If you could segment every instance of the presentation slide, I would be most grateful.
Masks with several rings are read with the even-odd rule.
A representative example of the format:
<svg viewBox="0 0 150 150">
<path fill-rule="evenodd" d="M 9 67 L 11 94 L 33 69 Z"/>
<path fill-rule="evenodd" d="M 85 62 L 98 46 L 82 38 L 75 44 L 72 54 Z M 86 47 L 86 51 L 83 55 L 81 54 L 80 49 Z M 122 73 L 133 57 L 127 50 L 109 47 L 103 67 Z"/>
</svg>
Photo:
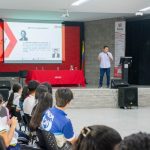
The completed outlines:
<svg viewBox="0 0 150 150">
<path fill-rule="evenodd" d="M 37 23 L 17 22 L 4 22 L 4 62 L 7 63 L 62 63 L 62 24 L 54 23 Z"/>
</svg>

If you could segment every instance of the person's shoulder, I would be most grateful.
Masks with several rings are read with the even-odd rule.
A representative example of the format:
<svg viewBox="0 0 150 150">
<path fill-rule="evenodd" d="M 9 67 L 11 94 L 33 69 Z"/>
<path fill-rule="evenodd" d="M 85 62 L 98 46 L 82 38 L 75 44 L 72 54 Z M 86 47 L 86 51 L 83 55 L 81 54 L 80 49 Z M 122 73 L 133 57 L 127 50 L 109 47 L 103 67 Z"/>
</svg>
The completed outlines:
<svg viewBox="0 0 150 150">
<path fill-rule="evenodd" d="M 31 95 L 30 95 L 26 98 L 29 100 L 35 100 L 35 96 Z"/>
<path fill-rule="evenodd" d="M 50 108 L 48 108 L 43 114 L 42 118 L 44 119 L 42 119 L 44 123 L 45 120 L 47 120 L 51 121 L 55 118 L 54 117 L 53 113 L 52 113 Z"/>
<path fill-rule="evenodd" d="M 3 106 L 1 106 L 0 114 L 0 118 L 6 117 L 7 115 L 7 108 Z"/>
<path fill-rule="evenodd" d="M 51 113 L 52 115 L 52 108 L 47 108 L 49 109 L 45 110 L 46 111 L 42 114 L 44 115 L 48 115 L 48 117 Z"/>
<path fill-rule="evenodd" d="M 107 53 L 111 56 L 112 56 L 112 53 L 110 52 Z"/>
<path fill-rule="evenodd" d="M 104 53 L 102 50 L 99 54 L 99 56 L 102 56 Z"/>
<path fill-rule="evenodd" d="M 2 133 L 7 132 L 7 129 L 3 127 L 0 126 L 0 134 L 4 134 Z"/>
<path fill-rule="evenodd" d="M 69 129 L 70 128 L 72 128 L 72 123 L 70 119 L 66 117 L 63 122 L 63 125 Z"/>
<path fill-rule="evenodd" d="M 0 114 L 0 135 L 2 132 L 6 132 L 6 131 L 8 128 L 8 124 L 7 123 L 8 119 L 6 114 Z"/>
<path fill-rule="evenodd" d="M 24 100 L 24 104 L 27 103 L 32 103 L 33 97 L 27 96 Z M 35 98 L 34 97 L 34 99 L 35 99 Z"/>
<path fill-rule="evenodd" d="M 26 103 L 28 101 L 29 97 L 27 97 L 25 98 L 23 103 Z"/>
<path fill-rule="evenodd" d="M 24 101 L 28 99 L 29 99 L 29 94 L 24 100 Z"/>
<path fill-rule="evenodd" d="M 69 124 L 68 123 L 70 124 L 71 122 L 70 118 L 66 115 L 65 117 L 64 115 L 64 120 L 65 124 Z"/>
<path fill-rule="evenodd" d="M 14 93 L 14 99 L 20 99 L 21 95 L 17 93 Z"/>
</svg>

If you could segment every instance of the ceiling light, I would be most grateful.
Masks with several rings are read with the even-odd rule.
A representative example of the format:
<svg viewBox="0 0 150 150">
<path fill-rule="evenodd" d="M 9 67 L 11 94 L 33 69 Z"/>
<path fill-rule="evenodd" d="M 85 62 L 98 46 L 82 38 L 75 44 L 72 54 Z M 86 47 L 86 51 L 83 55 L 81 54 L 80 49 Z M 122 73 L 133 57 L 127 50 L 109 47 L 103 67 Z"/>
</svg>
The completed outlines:
<svg viewBox="0 0 150 150">
<path fill-rule="evenodd" d="M 61 17 L 66 18 L 70 17 L 68 9 L 64 11 L 67 11 L 61 15 L 63 16 Z"/>
<path fill-rule="evenodd" d="M 143 12 L 141 11 L 139 11 L 134 14 L 137 16 L 143 16 Z"/>
<path fill-rule="evenodd" d="M 150 10 L 150 7 L 145 7 L 147 8 L 144 8 L 138 11 L 140 11 L 141 12 Z"/>
<path fill-rule="evenodd" d="M 72 6 L 78 6 L 90 0 L 78 0 L 76 1 L 73 3 L 72 2 Z"/>
</svg>

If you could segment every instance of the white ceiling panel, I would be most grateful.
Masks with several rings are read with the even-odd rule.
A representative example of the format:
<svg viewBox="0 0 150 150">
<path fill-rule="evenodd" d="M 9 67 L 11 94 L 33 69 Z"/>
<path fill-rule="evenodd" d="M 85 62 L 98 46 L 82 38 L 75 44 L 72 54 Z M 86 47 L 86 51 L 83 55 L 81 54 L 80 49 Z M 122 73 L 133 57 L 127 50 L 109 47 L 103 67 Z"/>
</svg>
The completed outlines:
<svg viewBox="0 0 150 150">
<path fill-rule="evenodd" d="M 23 0 L 0 0 L 0 18 L 23 19 L 46 20 L 59 20 L 80 21 L 87 21 L 116 17 L 121 17 L 134 16 L 135 12 L 143 8 L 150 6 L 150 1 L 148 0 L 90 0 L 87 2 L 79 6 L 72 6 L 71 4 L 76 1 L 74 0 Z M 66 18 L 61 17 L 64 11 L 64 9 L 68 9 L 69 11 L 70 17 Z"/>
</svg>

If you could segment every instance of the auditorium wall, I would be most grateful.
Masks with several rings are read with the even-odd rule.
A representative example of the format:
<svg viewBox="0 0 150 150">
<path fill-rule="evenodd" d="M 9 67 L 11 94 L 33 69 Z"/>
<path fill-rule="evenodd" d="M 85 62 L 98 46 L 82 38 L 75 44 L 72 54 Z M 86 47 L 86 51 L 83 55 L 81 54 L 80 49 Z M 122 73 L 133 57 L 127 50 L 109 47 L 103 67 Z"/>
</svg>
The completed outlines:
<svg viewBox="0 0 150 150">
<path fill-rule="evenodd" d="M 85 61 L 85 71 L 86 81 L 88 84 L 89 85 L 93 85 L 97 87 L 98 86 L 99 74 L 99 68 L 98 55 L 104 45 L 108 45 L 110 48 L 111 53 L 115 56 L 115 21 L 122 20 L 117 18 L 113 19 L 107 19 L 96 21 L 85 22 Z M 113 60 L 111 71 L 111 77 L 113 77 L 114 70 L 113 72 L 114 65 L 114 62 Z"/>
<path fill-rule="evenodd" d="M 110 48 L 113 55 L 114 57 L 115 55 L 115 49 L 114 51 L 115 43 L 115 21 L 121 20 L 117 18 L 113 19 L 104 19 L 102 20 L 85 22 L 84 25 L 84 29 L 85 49 L 85 72 L 86 82 L 90 85 L 96 87 L 98 86 L 99 74 L 99 63 L 97 58 L 100 51 L 103 47 L 104 45 L 108 45 Z M 69 25 L 70 27 L 66 28 L 66 44 L 68 50 L 67 51 L 66 62 L 61 65 L 59 65 L 60 69 L 69 69 L 70 64 L 73 64 L 79 68 L 80 68 L 80 61 L 81 63 L 80 56 L 80 51 L 81 47 L 80 46 L 79 41 L 82 41 L 83 37 L 81 37 L 81 33 L 79 32 L 83 31 L 77 26 Z M 20 68 L 23 70 L 42 69 L 43 65 L 38 64 L 34 65 L 18 64 L 10 64 L 12 65 L 0 63 L 0 68 L 1 68 L 0 72 L 6 72 L 10 71 L 11 72 L 20 70 Z M 43 69 L 56 69 L 58 65 L 51 65 L 45 64 Z M 113 75 L 114 61 L 112 64 L 111 73 L 111 77 L 113 77 Z M 76 47 L 73 52 L 72 47 Z M 72 43 L 72 45 L 70 48 L 70 43 Z M 68 46 L 67 44 L 68 42 L 69 44 Z"/>
</svg>

